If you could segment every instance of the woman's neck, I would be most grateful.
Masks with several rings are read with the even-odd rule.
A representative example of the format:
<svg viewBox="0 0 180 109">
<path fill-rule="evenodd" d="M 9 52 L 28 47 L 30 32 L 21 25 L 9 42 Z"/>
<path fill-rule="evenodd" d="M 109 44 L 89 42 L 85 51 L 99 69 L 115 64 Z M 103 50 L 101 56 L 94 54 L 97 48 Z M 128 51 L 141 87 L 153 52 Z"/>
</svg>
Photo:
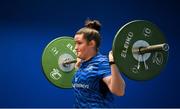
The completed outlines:
<svg viewBox="0 0 180 109">
<path fill-rule="evenodd" d="M 88 61 L 89 60 L 97 54 L 97 51 L 92 50 L 94 51 L 90 51 L 89 50 L 88 55 L 85 60 L 86 61 Z"/>
</svg>

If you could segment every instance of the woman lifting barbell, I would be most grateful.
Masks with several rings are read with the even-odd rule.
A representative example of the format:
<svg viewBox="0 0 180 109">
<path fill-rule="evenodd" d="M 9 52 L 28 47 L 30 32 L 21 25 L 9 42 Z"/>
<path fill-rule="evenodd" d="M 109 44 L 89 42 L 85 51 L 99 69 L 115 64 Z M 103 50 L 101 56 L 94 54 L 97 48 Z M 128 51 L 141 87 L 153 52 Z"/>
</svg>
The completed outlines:
<svg viewBox="0 0 180 109">
<path fill-rule="evenodd" d="M 75 43 L 75 49 L 77 53 L 77 61 L 76 66 L 78 69 L 73 78 L 72 82 L 75 94 L 75 107 L 83 107 L 87 108 L 98 107 L 113 107 L 112 101 L 113 99 L 113 94 L 117 95 L 118 96 L 123 96 L 125 92 L 125 83 L 114 61 L 111 50 L 109 53 L 109 59 L 105 56 L 100 53 L 99 50 L 100 43 L 101 39 L 99 31 L 100 31 L 101 25 L 99 21 L 95 20 L 87 20 L 85 23 L 85 27 L 84 27 L 77 31 L 77 32 L 74 37 Z"/>
</svg>

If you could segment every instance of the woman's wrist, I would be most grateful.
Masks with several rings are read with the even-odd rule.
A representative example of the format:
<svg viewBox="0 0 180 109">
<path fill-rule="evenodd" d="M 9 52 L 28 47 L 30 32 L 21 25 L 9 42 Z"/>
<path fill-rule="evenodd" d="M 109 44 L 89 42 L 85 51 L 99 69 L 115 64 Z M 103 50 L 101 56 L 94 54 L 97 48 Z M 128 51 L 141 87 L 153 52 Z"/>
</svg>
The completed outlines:
<svg viewBox="0 0 180 109">
<path fill-rule="evenodd" d="M 116 63 L 113 61 L 109 61 L 109 65 L 112 65 Z"/>
</svg>

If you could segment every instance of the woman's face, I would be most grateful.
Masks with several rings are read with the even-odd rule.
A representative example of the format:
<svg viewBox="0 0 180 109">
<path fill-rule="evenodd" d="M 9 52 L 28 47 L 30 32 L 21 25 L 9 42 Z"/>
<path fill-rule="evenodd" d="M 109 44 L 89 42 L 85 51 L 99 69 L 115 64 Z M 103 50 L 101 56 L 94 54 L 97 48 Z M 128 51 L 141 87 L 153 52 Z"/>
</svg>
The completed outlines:
<svg viewBox="0 0 180 109">
<path fill-rule="evenodd" d="M 89 52 L 93 51 L 92 50 L 92 46 L 89 41 L 89 44 L 85 38 L 84 39 L 84 34 L 76 34 L 74 38 L 75 42 L 75 49 L 77 53 L 77 57 L 81 59 L 86 60 L 89 56 Z"/>
</svg>

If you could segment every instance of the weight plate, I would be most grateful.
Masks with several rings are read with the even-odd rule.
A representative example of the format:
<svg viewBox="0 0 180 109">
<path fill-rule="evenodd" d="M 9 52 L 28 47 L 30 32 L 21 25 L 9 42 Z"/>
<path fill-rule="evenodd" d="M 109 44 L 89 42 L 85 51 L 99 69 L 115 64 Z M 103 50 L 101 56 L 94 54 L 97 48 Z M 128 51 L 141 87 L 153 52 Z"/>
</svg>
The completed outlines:
<svg viewBox="0 0 180 109">
<path fill-rule="evenodd" d="M 64 36 L 66 37 L 61 37 L 57 38 L 52 41 L 45 47 L 42 57 L 42 65 L 44 72 L 45 75 L 49 81 L 53 84 L 58 87 L 65 88 L 71 88 L 72 86 L 72 78 L 76 70 L 74 66 L 76 64 L 63 65 L 62 63 L 65 61 L 72 60 L 76 59 L 76 53 L 74 49 L 75 45 L 74 41 L 72 37 L 68 37 Z"/>
<path fill-rule="evenodd" d="M 113 41 L 113 53 L 114 59 L 116 64 L 120 70 L 120 72 L 122 72 L 129 78 L 135 80 L 149 80 L 155 77 L 160 74 L 161 70 L 165 65 L 167 61 L 168 57 L 168 51 L 162 51 L 147 53 L 141 55 L 133 52 L 133 48 L 140 47 L 146 47 L 150 45 L 153 45 L 165 43 L 166 41 L 163 34 L 157 26 L 152 23 L 148 21 L 142 20 L 136 20 L 130 22 L 126 24 L 121 28 L 119 30 L 116 34 L 116 35 Z"/>
</svg>

